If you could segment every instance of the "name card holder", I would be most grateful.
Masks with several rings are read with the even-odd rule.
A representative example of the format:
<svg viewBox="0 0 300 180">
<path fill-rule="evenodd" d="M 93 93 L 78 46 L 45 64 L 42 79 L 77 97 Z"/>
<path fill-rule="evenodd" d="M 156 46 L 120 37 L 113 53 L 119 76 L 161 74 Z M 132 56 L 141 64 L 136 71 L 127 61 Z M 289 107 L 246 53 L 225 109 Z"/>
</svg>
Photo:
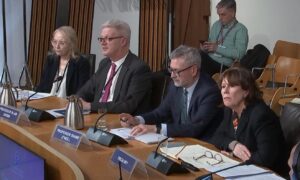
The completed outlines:
<svg viewBox="0 0 300 180">
<path fill-rule="evenodd" d="M 51 139 L 56 140 L 60 142 L 77 150 L 80 144 L 85 144 L 89 146 L 91 146 L 91 144 L 89 140 L 87 138 L 85 134 L 81 132 L 70 128 L 62 125 L 57 124 L 53 132 L 52 133 Z"/>
<path fill-rule="evenodd" d="M 94 132 L 94 127 L 90 127 L 87 132 L 86 134 L 89 140 L 93 141 L 102 145 L 110 147 L 110 146 L 115 145 L 124 144 L 128 144 L 128 142 L 126 140 L 119 136 L 111 133 L 107 131 L 105 131 L 98 129 Z"/>
<path fill-rule="evenodd" d="M 144 163 L 140 160 L 134 156 L 123 150 L 119 148 L 117 148 L 114 152 L 111 158 L 111 161 L 114 166 L 119 167 L 119 171 L 125 170 L 124 171 L 126 172 L 125 175 L 130 177 L 126 178 L 119 177 L 119 179 L 132 179 L 130 178 L 137 179 L 149 179 L 149 176 L 146 168 Z M 123 176 L 121 175 L 125 173 L 119 172 L 120 176 Z"/>
<path fill-rule="evenodd" d="M 28 118 L 24 112 L 14 107 L 6 105 L 0 104 L 0 118 L 1 118 L 7 121 L 18 125 L 25 126 L 31 126 L 30 120 Z"/>
</svg>

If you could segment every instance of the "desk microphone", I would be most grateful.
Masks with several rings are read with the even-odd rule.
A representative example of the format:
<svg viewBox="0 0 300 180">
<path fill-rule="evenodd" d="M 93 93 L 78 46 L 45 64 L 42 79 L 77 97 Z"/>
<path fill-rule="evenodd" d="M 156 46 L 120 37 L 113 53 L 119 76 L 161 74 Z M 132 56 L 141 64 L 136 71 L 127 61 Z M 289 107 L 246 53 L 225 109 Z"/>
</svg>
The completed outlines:
<svg viewBox="0 0 300 180">
<path fill-rule="evenodd" d="M 231 166 L 226 168 L 211 172 L 207 174 L 197 177 L 195 180 L 211 180 L 212 178 L 211 176 L 214 174 L 218 173 L 219 172 L 220 172 L 230 169 L 240 166 L 252 164 L 248 161 L 246 161 L 241 163 L 240 163 L 236 165 Z"/>
<path fill-rule="evenodd" d="M 158 154 L 158 150 L 162 143 L 168 140 L 168 137 L 166 137 L 166 138 L 160 141 L 157 146 L 155 150 L 155 153 L 154 158 L 156 158 Z"/>
<path fill-rule="evenodd" d="M 187 173 L 189 172 L 185 167 L 178 163 L 166 157 L 159 153 L 158 154 L 158 149 L 162 143 L 169 139 L 168 138 L 168 137 L 159 142 L 156 148 L 148 157 L 146 163 L 150 166 L 162 173 L 168 175 L 172 173 Z"/>
<path fill-rule="evenodd" d="M 108 111 L 107 110 L 99 116 L 96 121 L 94 125 L 94 133 L 98 130 L 97 127 L 97 125 L 100 119 L 106 115 Z"/>
<path fill-rule="evenodd" d="M 94 125 L 95 126 L 90 127 L 87 132 L 86 134 L 88 139 L 93 141 L 102 145 L 109 146 L 121 144 L 128 144 L 128 142 L 126 140 L 119 136 L 111 133 L 107 131 L 102 130 L 97 128 L 97 125 L 100 119 L 105 116 L 108 112 L 107 110 L 99 116 L 96 121 Z M 116 104 L 112 106 L 112 109 L 115 108 Z"/>
<path fill-rule="evenodd" d="M 43 110 L 37 109 L 32 107 L 28 107 L 28 103 L 31 98 L 39 92 L 37 91 L 35 92 L 27 98 L 25 105 L 25 112 L 29 119 L 35 121 L 40 122 L 38 121 L 45 120 L 51 120 L 55 119 L 55 117 L 49 113 Z"/>
</svg>

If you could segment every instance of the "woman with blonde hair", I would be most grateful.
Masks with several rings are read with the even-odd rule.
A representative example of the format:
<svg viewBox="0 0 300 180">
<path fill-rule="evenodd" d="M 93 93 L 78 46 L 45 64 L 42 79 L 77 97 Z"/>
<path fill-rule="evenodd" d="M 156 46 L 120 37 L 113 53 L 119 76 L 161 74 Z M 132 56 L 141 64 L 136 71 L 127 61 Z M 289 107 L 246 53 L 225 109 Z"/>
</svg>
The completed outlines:
<svg viewBox="0 0 300 180">
<path fill-rule="evenodd" d="M 46 92 L 56 96 L 64 98 L 71 95 L 76 93 L 79 88 L 89 79 L 90 70 L 90 66 L 88 60 L 81 56 L 78 49 L 77 45 L 78 41 L 76 33 L 74 29 L 70 26 L 63 26 L 56 29 L 53 33 L 51 42 L 52 48 L 52 52 L 47 57 L 39 84 L 36 91 L 42 92 Z"/>
</svg>

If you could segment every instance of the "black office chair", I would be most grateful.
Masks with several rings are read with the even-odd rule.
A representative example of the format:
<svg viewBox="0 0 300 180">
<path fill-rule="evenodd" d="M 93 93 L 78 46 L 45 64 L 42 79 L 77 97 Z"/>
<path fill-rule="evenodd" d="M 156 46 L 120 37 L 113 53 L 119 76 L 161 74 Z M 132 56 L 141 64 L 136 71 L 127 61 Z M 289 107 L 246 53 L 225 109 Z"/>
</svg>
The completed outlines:
<svg viewBox="0 0 300 180">
<path fill-rule="evenodd" d="M 92 76 L 93 75 L 95 71 L 95 67 L 96 55 L 94 54 L 80 54 L 89 61 L 90 67 L 90 76 Z"/>
<path fill-rule="evenodd" d="M 159 71 L 157 72 L 153 72 L 152 75 L 152 86 L 151 103 L 151 108 L 154 109 L 159 106 L 162 101 L 166 95 L 167 93 L 168 85 L 170 81 L 171 77 L 167 75 L 163 72 Z"/>
</svg>

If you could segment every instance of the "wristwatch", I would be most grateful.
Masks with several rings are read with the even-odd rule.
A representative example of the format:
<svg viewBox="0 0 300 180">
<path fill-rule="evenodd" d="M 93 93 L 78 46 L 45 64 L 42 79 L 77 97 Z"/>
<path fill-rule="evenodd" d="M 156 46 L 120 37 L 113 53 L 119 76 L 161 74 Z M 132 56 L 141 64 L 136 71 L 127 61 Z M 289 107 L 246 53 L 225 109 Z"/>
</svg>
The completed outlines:
<svg viewBox="0 0 300 180">
<path fill-rule="evenodd" d="M 161 125 L 162 124 L 158 123 L 156 125 L 156 133 L 159 134 L 160 134 L 161 130 Z"/>
</svg>

